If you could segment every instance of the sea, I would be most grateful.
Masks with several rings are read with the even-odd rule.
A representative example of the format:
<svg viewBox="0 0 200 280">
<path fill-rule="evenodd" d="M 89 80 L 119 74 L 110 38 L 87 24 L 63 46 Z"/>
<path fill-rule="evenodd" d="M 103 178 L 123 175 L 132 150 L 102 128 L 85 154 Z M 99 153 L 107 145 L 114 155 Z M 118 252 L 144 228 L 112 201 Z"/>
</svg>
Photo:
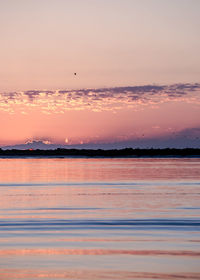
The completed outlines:
<svg viewBox="0 0 200 280">
<path fill-rule="evenodd" d="M 196 280 L 200 278 L 200 159 L 196 158 L 0 158 L 0 280 L 15 280 L 21 279 L 32 280 L 39 279 L 58 280 L 62 279 L 73 280 L 85 279 L 89 280 L 164 279 L 183 279 Z"/>
</svg>

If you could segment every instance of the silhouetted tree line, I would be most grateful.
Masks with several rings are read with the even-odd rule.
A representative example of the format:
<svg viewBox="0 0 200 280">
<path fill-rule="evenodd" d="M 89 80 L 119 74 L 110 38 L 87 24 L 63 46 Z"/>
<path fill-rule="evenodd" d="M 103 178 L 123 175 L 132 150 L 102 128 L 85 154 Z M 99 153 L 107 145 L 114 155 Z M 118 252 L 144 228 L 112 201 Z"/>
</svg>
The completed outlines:
<svg viewBox="0 0 200 280">
<path fill-rule="evenodd" d="M 60 148 L 53 150 L 43 150 L 37 149 L 19 150 L 15 149 L 9 150 L 4 150 L 0 149 L 0 156 L 19 157 L 68 157 L 75 156 L 80 157 L 78 156 L 87 157 L 200 157 L 200 149 L 192 148 L 177 149 L 173 148 L 159 149 L 138 149 L 140 148 L 135 149 L 131 148 L 106 150 L 100 149 L 65 149 Z"/>
</svg>

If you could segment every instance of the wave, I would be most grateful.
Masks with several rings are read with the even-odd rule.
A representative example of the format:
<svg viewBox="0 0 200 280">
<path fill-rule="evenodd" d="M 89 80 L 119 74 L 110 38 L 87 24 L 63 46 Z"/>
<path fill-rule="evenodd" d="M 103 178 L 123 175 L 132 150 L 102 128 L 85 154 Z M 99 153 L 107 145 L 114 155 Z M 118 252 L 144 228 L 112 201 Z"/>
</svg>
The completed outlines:
<svg viewBox="0 0 200 280">
<path fill-rule="evenodd" d="M 1 230 L 5 229 L 8 230 L 69 230 L 73 229 L 82 230 L 94 229 L 103 230 L 191 230 L 200 231 L 200 219 L 122 219 L 118 219 L 106 220 L 108 219 L 100 220 L 70 220 L 54 219 L 56 220 L 49 219 L 21 220 L 23 219 L 18 220 L 16 219 L 14 220 L 1 220 L 0 223 Z"/>
<path fill-rule="evenodd" d="M 16 182 L 12 182 L 4 183 L 5 182 L 0 183 L 0 187 L 24 187 L 28 186 L 32 187 L 33 186 L 37 187 L 60 186 L 121 186 L 119 187 L 128 186 L 132 186 L 130 187 L 137 186 L 157 186 L 161 185 L 174 186 L 189 186 L 200 185 L 200 181 L 186 181 L 182 182 L 178 181 L 155 181 L 149 182 L 145 181 L 123 182 L 124 181 L 116 182 L 99 182 L 96 181 L 92 182 L 30 182 L 32 183 L 24 182 L 19 182 L 21 183 Z"/>
</svg>

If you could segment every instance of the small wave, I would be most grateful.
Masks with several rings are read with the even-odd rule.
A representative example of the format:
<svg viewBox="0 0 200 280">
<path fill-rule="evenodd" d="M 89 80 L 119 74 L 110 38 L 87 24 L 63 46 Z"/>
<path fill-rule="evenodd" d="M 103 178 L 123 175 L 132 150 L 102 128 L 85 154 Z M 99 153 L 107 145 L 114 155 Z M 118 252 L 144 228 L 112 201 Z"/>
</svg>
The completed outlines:
<svg viewBox="0 0 200 280">
<path fill-rule="evenodd" d="M 28 229 L 35 230 L 56 230 L 79 229 L 86 230 L 90 229 L 109 230 L 107 229 L 118 230 L 122 229 L 131 230 L 135 230 L 139 229 L 146 230 L 154 229 L 159 230 L 191 230 L 200 231 L 200 219 L 136 219 L 128 219 L 124 220 L 119 219 L 111 220 L 58 220 L 60 219 L 53 220 L 49 219 L 44 220 L 40 219 L 41 220 L 18 220 L 0 221 L 1 229 L 10 229 L 15 230 L 13 229 L 24 230 Z"/>
<path fill-rule="evenodd" d="M 32 183 L 25 182 L 21 183 L 13 182 L 4 183 L 4 182 L 0 183 L 0 187 L 33 187 L 31 186 L 40 187 L 63 186 L 89 186 L 87 187 L 94 186 L 111 186 L 119 187 L 128 186 L 132 187 L 143 186 L 143 187 L 148 186 L 166 186 L 164 185 L 171 186 L 190 186 L 200 185 L 200 181 L 186 181 L 182 182 L 178 181 L 153 181 L 149 182 L 145 181 L 136 181 L 122 182 L 124 181 L 116 182 L 99 182 L 95 181 L 93 182 L 30 182 Z"/>
</svg>

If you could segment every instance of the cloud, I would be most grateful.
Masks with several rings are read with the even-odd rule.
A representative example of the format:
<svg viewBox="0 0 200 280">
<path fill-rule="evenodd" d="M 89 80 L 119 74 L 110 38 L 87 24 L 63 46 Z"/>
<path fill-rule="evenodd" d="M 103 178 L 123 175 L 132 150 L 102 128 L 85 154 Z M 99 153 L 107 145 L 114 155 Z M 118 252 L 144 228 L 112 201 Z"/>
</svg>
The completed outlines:
<svg viewBox="0 0 200 280">
<path fill-rule="evenodd" d="M 21 92 L 16 92 L 0 93 L 0 111 L 5 111 L 10 113 L 14 113 L 18 109 L 24 112 L 28 109 L 35 107 L 39 107 L 43 113 L 62 113 L 68 110 L 82 110 L 86 109 L 98 112 L 109 110 L 115 111 L 128 106 L 136 110 L 139 106 L 154 105 L 165 102 L 174 101 L 183 101 L 198 104 L 200 104 L 200 84 L 197 83 L 193 84 L 186 84 L 160 85 L 132 86 L 107 88 L 68 90 L 69 89 L 63 90 L 32 90 Z"/>
<path fill-rule="evenodd" d="M 127 148 L 125 147 L 140 148 L 188 148 L 192 147 L 195 148 L 199 148 L 200 146 L 200 127 L 196 127 L 192 128 L 187 128 L 176 132 L 170 131 L 167 134 L 158 136 L 144 137 L 141 136 L 137 138 L 129 139 L 120 141 L 113 143 L 106 143 L 101 144 L 100 148 L 106 148 L 108 149 L 113 147 L 118 148 Z"/>
<path fill-rule="evenodd" d="M 52 143 L 51 142 L 49 139 L 30 139 L 32 140 L 28 140 L 24 143 L 27 144 L 35 144 L 33 145 L 38 144 L 44 144 L 48 145 Z"/>
<path fill-rule="evenodd" d="M 149 136 L 145 137 L 141 135 L 137 137 L 128 137 L 125 135 L 121 137 L 117 137 L 112 140 L 104 138 L 99 139 L 94 137 L 86 141 L 81 140 L 75 143 L 71 143 L 70 138 L 65 138 L 65 142 L 61 144 L 54 142 L 47 138 L 30 139 L 21 144 L 9 146 L 1 146 L 2 149 L 39 149 L 45 149 L 43 150 L 62 148 L 67 148 L 75 149 L 73 148 L 82 149 L 120 149 L 129 147 L 134 148 L 200 148 L 200 127 L 195 127 L 193 128 L 187 128 L 176 132 L 169 130 L 168 134 L 157 136 Z M 154 129 L 159 129 L 159 127 L 155 126 Z"/>
<path fill-rule="evenodd" d="M 178 132 L 177 136 L 180 137 L 186 138 L 199 140 L 200 142 L 200 127 L 195 127 L 197 128 L 187 128 L 179 132 Z"/>
</svg>

